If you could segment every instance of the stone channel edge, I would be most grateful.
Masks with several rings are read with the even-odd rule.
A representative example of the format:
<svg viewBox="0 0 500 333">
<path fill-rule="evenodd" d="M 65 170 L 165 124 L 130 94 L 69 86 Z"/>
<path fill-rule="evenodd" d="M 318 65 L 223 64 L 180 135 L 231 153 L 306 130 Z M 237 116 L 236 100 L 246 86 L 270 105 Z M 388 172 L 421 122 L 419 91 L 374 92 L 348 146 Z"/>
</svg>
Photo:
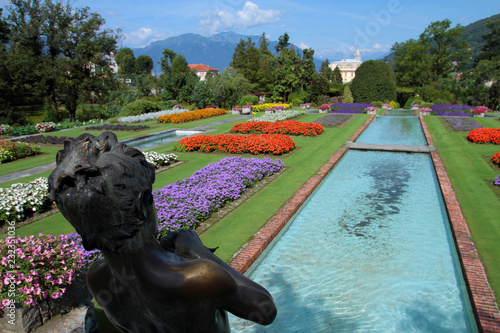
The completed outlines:
<svg viewBox="0 0 500 333">
<path fill-rule="evenodd" d="M 458 252 L 461 265 L 468 288 L 469 295 L 473 306 L 479 330 L 487 333 L 500 332 L 500 312 L 497 305 L 495 295 L 488 282 L 486 271 L 471 237 L 467 223 L 463 215 L 455 193 L 440 157 L 438 151 L 430 151 L 431 156 L 444 200 L 450 222 L 450 225 Z M 338 149 L 320 169 L 318 173 L 312 177 L 298 190 L 292 196 L 278 211 L 231 260 L 230 266 L 241 273 L 245 273 L 283 228 L 317 187 L 349 149 L 346 145 Z M 371 115 L 367 121 L 360 127 L 348 141 L 354 142 L 370 123 L 376 115 Z M 433 142 L 422 115 L 420 121 L 429 146 L 433 146 Z"/>
</svg>

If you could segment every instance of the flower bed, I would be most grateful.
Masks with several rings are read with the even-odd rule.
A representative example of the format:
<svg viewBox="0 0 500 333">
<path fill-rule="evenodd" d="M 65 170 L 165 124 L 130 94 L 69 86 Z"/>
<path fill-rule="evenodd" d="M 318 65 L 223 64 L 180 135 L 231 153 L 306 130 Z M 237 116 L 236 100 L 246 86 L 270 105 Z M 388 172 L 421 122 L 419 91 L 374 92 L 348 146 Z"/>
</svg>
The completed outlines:
<svg viewBox="0 0 500 333">
<path fill-rule="evenodd" d="M 23 158 L 35 155 L 41 153 L 41 147 L 27 143 L 15 142 L 10 141 L 6 140 L 0 140 L 0 164 L 3 163 Z"/>
<path fill-rule="evenodd" d="M 447 105 L 435 104 L 430 107 L 433 111 L 434 112 L 453 111 L 457 111 L 461 112 L 468 111 L 470 112 L 473 108 L 472 106 L 466 105 L 446 104 Z"/>
<path fill-rule="evenodd" d="M 53 131 L 56 129 L 56 124 L 52 122 L 44 122 L 40 123 L 37 123 L 35 126 L 36 130 L 40 133 L 43 133 Z"/>
<path fill-rule="evenodd" d="M 10 221 L 21 221 L 35 212 L 42 212 L 49 208 L 50 208 L 51 202 L 48 195 L 48 185 L 47 178 L 43 177 L 40 177 L 28 183 L 20 183 L 14 184 L 9 188 L 0 188 L 0 226 Z"/>
<path fill-rule="evenodd" d="M 481 128 L 479 129 L 475 129 L 470 131 L 467 137 L 468 140 L 474 143 L 487 143 L 500 144 L 500 128 Z"/>
<path fill-rule="evenodd" d="M 494 154 L 491 158 L 491 162 L 496 165 L 499 166 L 500 166 L 500 152 L 498 152 Z"/>
<path fill-rule="evenodd" d="M 0 135 L 5 135 L 9 133 L 11 128 L 11 126 L 7 124 L 0 124 Z"/>
<path fill-rule="evenodd" d="M 166 166 L 173 162 L 177 161 L 177 156 L 174 154 L 163 154 L 152 151 L 150 152 L 143 152 L 144 155 L 147 161 L 151 164 L 157 169 L 161 167 Z"/>
<path fill-rule="evenodd" d="M 150 126 L 142 125 L 126 125 L 118 124 L 120 125 L 114 124 L 103 124 L 105 125 L 95 126 L 90 126 L 85 128 L 85 130 L 109 131 L 138 131 L 142 130 L 150 128 L 148 127 Z"/>
<path fill-rule="evenodd" d="M 451 127 L 454 131 L 470 131 L 474 129 L 480 128 L 484 127 L 483 126 L 479 124 L 474 120 L 469 117 L 443 117 L 443 118 Z"/>
<path fill-rule="evenodd" d="M 63 145 L 66 140 L 72 141 L 75 137 L 69 137 L 65 136 L 59 137 L 47 135 L 30 135 L 32 136 L 27 136 L 20 138 L 10 140 L 13 142 L 23 142 L 35 144 L 60 145 Z"/>
<path fill-rule="evenodd" d="M 180 106 L 177 109 L 174 104 L 174 109 L 172 110 L 165 110 L 161 111 L 142 114 L 141 115 L 122 117 L 118 118 L 118 122 L 123 123 L 133 123 L 149 121 L 154 120 L 159 117 L 162 116 L 180 113 L 189 111 L 186 109 L 181 109 Z"/>
<path fill-rule="evenodd" d="M 303 114 L 304 114 L 304 111 L 282 111 L 282 112 L 271 114 L 267 114 L 260 116 L 259 117 L 247 120 L 247 122 L 257 121 L 261 122 L 275 122 L 287 120 L 294 118 Z"/>
<path fill-rule="evenodd" d="M 38 234 L 38 237 L 32 236 L 23 238 L 19 237 L 9 237 L 0 240 L 0 250 L 2 258 L 1 264 L 2 268 L 0 275 L 0 299 L 1 297 L 0 309 L 7 307 L 12 302 L 29 306 L 34 306 L 39 302 L 50 297 L 54 299 L 61 297 L 78 273 L 85 265 L 82 254 L 77 248 L 74 241 L 70 239 L 65 235 L 55 236 Z"/>
<path fill-rule="evenodd" d="M 346 114 L 330 114 L 326 116 L 313 122 L 313 123 L 317 123 L 320 124 L 325 127 L 339 127 L 349 119 L 353 116 Z"/>
<path fill-rule="evenodd" d="M 46 211 L 51 208 L 51 202 L 48 193 L 48 183 L 46 177 L 40 177 L 28 183 L 18 183 L 14 184 L 9 188 L 0 188 L 0 226 L 12 221 L 16 222 L 25 220 L 31 216 L 34 212 L 41 213 Z M 169 165 L 172 162 L 177 161 L 177 156 L 174 154 L 164 154 L 153 152 L 143 152 L 145 159 L 157 169 L 160 167 Z"/>
<path fill-rule="evenodd" d="M 263 103 L 265 104 L 261 104 L 253 105 L 253 112 L 263 112 L 267 109 L 274 109 L 274 107 L 279 106 L 283 106 L 284 109 L 287 110 L 291 108 L 292 106 L 291 104 L 281 103 Z"/>
<path fill-rule="evenodd" d="M 265 177 L 279 171 L 284 167 L 284 163 L 279 159 L 275 160 L 268 158 L 259 159 L 255 158 L 247 159 L 239 157 L 229 157 L 213 163 L 197 171 L 189 178 L 170 184 L 159 190 L 153 192 L 154 199 L 158 217 L 159 231 L 162 236 L 166 235 L 169 231 L 181 229 L 195 229 L 201 222 L 206 220 L 215 212 L 226 204 L 239 198 L 248 188 Z"/>
<path fill-rule="evenodd" d="M 270 122 L 256 121 L 237 123 L 232 127 L 231 132 L 236 133 L 242 133 L 246 134 L 251 133 L 276 134 L 298 135 L 315 136 L 323 132 L 323 126 L 316 123 L 304 123 L 293 120 L 287 120 L 273 123 Z"/>
<path fill-rule="evenodd" d="M 331 109 L 334 111 L 346 111 L 350 110 L 355 111 L 361 111 L 355 113 L 364 113 L 364 110 L 368 107 L 372 107 L 374 106 L 370 103 L 336 103 L 331 105 Z M 348 112 L 343 112 L 346 113 L 350 113 Z"/>
<path fill-rule="evenodd" d="M 191 111 L 161 116 L 155 119 L 157 123 L 183 123 L 197 120 L 216 116 L 225 114 L 228 112 L 224 109 L 201 109 L 199 110 Z"/>
<path fill-rule="evenodd" d="M 279 155 L 287 153 L 295 148 L 295 142 L 288 136 L 281 134 L 267 134 L 243 136 L 243 135 L 223 135 L 201 135 L 185 138 L 179 141 L 178 145 L 173 149 L 179 151 L 222 152 L 239 154 L 246 153 L 257 155 L 260 154 L 268 154 Z"/>
</svg>

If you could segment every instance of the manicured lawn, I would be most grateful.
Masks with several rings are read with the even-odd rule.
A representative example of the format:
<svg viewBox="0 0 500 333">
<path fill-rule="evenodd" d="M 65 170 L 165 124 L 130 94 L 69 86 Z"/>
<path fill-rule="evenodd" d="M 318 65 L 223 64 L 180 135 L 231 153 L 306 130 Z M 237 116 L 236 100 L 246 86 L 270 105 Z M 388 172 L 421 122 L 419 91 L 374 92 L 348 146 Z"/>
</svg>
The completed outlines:
<svg viewBox="0 0 500 333">
<path fill-rule="evenodd" d="M 472 236 L 486 269 L 490 283 L 497 296 L 500 295 L 500 204 L 499 191 L 495 192 L 491 183 L 500 172 L 500 168 L 492 164 L 489 160 L 496 152 L 500 151 L 500 146 L 491 144 L 476 144 L 469 142 L 466 138 L 468 133 L 452 132 L 447 131 L 437 117 L 425 117 L 425 121 L 433 138 L 434 144 L 438 150 L 461 206 L 465 218 L 469 226 Z M 500 128 L 500 123 L 498 119 L 474 118 L 485 127 Z"/>
</svg>

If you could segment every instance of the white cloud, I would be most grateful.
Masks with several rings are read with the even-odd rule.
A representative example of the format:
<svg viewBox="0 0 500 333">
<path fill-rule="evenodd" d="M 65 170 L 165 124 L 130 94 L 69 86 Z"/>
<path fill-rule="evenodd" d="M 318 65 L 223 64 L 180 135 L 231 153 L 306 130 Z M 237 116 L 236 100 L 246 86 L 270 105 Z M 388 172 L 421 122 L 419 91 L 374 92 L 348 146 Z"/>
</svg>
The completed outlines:
<svg viewBox="0 0 500 333">
<path fill-rule="evenodd" d="M 129 47 L 143 47 L 155 41 L 164 39 L 170 36 L 163 32 L 158 31 L 143 27 L 137 30 L 130 33 L 125 33 L 125 40 L 124 44 L 125 44 Z"/>
<path fill-rule="evenodd" d="M 302 49 L 309 49 L 310 47 L 306 44 L 302 42 L 299 44 L 299 47 Z"/>
<path fill-rule="evenodd" d="M 243 29 L 275 22 L 281 19 L 282 11 L 272 9 L 266 10 L 259 9 L 258 6 L 250 1 L 247 1 L 244 5 L 242 10 L 235 12 L 231 12 L 222 10 L 218 10 L 206 12 L 201 15 L 199 24 L 202 31 L 212 34 L 224 31 Z"/>
</svg>

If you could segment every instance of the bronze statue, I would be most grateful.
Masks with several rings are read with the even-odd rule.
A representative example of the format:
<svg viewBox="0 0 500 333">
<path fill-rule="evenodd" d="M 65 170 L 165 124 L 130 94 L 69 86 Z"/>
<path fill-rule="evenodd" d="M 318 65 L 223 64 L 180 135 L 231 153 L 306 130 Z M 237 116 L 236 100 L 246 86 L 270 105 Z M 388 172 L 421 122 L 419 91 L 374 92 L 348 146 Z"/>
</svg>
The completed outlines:
<svg viewBox="0 0 500 333">
<path fill-rule="evenodd" d="M 113 324 L 122 332 L 230 332 L 226 311 L 266 326 L 273 321 L 277 312 L 271 295 L 267 290 L 230 267 L 205 247 L 194 231 L 181 230 L 168 234 L 159 244 L 156 215 L 152 194 L 152 185 L 155 179 L 154 169 L 140 151 L 118 142 L 116 136 L 110 132 L 106 132 L 97 137 L 85 133 L 72 142 L 68 141 L 57 155 L 57 166 L 49 178 L 50 195 L 62 213 L 81 236 L 84 247 L 88 250 L 96 248 L 101 250 L 105 259 L 93 264 L 87 275 L 87 283 L 90 291 Z"/>
</svg>

